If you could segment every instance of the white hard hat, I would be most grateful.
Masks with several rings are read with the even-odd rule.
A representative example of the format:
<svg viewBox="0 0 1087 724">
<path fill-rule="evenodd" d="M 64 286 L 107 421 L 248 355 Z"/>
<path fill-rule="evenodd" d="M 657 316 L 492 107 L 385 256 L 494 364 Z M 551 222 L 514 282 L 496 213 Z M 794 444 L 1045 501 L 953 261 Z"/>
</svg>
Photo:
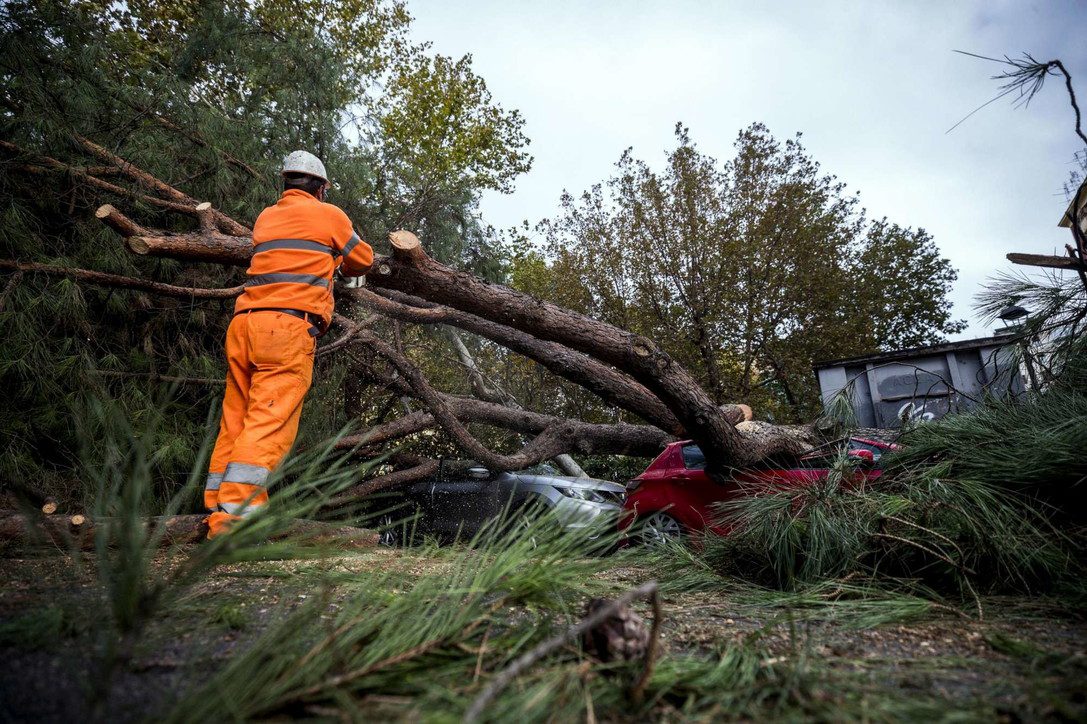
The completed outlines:
<svg viewBox="0 0 1087 724">
<path fill-rule="evenodd" d="M 328 182 L 328 177 L 324 166 L 321 160 L 314 155 L 304 150 L 298 150 L 292 152 L 285 157 L 281 174 L 294 173 L 302 173 L 314 176 Z"/>
</svg>

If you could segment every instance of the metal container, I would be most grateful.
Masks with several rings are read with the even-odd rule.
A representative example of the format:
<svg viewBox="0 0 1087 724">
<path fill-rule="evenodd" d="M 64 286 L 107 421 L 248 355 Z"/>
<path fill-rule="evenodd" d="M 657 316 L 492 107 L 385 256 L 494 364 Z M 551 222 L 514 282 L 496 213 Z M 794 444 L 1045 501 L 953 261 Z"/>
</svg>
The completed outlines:
<svg viewBox="0 0 1087 724">
<path fill-rule="evenodd" d="M 996 336 L 824 362 L 814 366 L 825 405 L 844 390 L 848 394 L 859 425 L 863 427 L 898 428 L 906 421 L 921 422 L 939 418 L 951 412 L 968 410 L 978 405 L 987 395 L 999 398 L 1019 394 L 1025 387 L 1007 336 Z"/>
</svg>

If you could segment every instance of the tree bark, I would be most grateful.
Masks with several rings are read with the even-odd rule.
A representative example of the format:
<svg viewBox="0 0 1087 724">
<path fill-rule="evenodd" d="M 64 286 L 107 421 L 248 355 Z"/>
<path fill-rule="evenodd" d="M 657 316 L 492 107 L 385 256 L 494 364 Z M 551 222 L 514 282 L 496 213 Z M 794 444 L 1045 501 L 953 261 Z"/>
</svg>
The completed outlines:
<svg viewBox="0 0 1087 724">
<path fill-rule="evenodd" d="M 231 236 L 217 232 L 205 230 L 189 233 L 148 232 L 122 214 L 109 203 L 97 208 L 95 215 L 125 238 L 129 250 L 138 255 L 147 255 L 196 262 L 209 262 L 233 265 L 249 265 L 253 247 L 251 237 Z M 198 211 L 195 206 L 191 211 L 198 216 L 203 210 Z"/>
<path fill-rule="evenodd" d="M 439 323 L 451 325 L 487 338 L 537 362 L 553 373 L 589 390 L 606 402 L 638 415 L 644 420 L 676 435 L 683 435 L 683 427 L 672 413 L 644 386 L 627 376 L 589 357 L 558 344 L 537 339 L 530 334 L 473 314 L 464 313 L 450 307 L 431 304 L 417 297 L 383 289 L 374 290 L 359 288 L 342 291 L 372 309 L 388 317 L 424 324 Z"/>
<path fill-rule="evenodd" d="M 743 467 L 777 454 L 797 454 L 806 450 L 788 436 L 765 435 L 747 441 L 686 370 L 651 340 L 500 285 L 490 284 L 471 275 L 456 271 L 427 257 L 416 239 L 407 239 L 402 231 L 394 246 L 394 258 L 378 259 L 367 277 L 371 284 L 412 294 L 528 332 L 534 336 L 566 346 L 626 372 L 656 395 L 668 408 L 705 453 L 711 468 L 721 470 L 732 466 Z"/>
<path fill-rule="evenodd" d="M 333 498 L 329 502 L 329 507 L 340 507 L 354 503 L 360 499 L 379 492 L 406 485 L 410 483 L 425 479 L 436 474 L 439 470 L 441 464 L 436 460 L 427 459 L 409 467 L 400 468 L 384 475 L 378 476 L 356 486 Z"/>
</svg>

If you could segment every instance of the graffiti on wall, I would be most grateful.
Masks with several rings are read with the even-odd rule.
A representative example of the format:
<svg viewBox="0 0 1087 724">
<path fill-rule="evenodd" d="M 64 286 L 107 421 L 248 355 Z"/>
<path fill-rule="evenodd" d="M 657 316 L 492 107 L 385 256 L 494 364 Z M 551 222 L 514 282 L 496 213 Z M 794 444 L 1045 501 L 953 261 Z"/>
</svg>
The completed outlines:
<svg viewBox="0 0 1087 724">
<path fill-rule="evenodd" d="M 927 411 L 924 404 L 918 406 L 915 402 L 911 401 L 902 405 L 898 410 L 897 417 L 903 424 L 912 424 L 930 421 L 936 418 L 936 413 Z"/>
</svg>

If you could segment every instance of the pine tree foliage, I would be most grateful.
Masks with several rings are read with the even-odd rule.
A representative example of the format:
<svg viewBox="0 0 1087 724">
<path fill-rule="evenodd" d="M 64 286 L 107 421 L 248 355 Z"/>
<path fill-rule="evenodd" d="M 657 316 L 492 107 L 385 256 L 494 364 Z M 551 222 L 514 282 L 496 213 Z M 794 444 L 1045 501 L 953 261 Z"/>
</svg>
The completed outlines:
<svg viewBox="0 0 1087 724">
<path fill-rule="evenodd" d="M 503 188 L 529 164 L 519 116 L 496 105 L 467 59 L 430 58 L 427 47 L 407 42 L 410 17 L 400 1 L 356 0 L 340 3 L 203 2 L 14 0 L 0 10 L 0 191 L 6 200 L 0 255 L 10 259 L 67 265 L 193 286 L 233 286 L 241 281 L 241 271 L 131 256 L 92 215 L 106 201 L 124 207 L 139 224 L 174 231 L 193 229 L 196 222 L 127 194 L 117 195 L 87 181 L 102 164 L 79 140 L 85 137 L 188 194 L 248 223 L 278 196 L 278 166 L 286 152 L 304 147 L 322 155 L 336 185 L 330 200 L 344 208 L 368 239 L 382 239 L 390 228 L 426 229 L 433 256 L 462 267 L 477 264 L 491 276 L 503 272 L 489 233 L 479 221 L 476 206 L 482 188 Z M 71 281 L 26 274 L 2 279 L 0 377 L 8 393 L 0 404 L 1 478 L 33 480 L 43 493 L 79 498 L 81 485 L 72 475 L 73 415 L 92 397 L 118 398 L 135 421 L 154 405 L 167 404 L 169 424 L 156 427 L 157 448 L 173 452 L 156 457 L 157 472 L 168 487 L 179 484 L 206 427 L 205 414 L 222 392 L 215 384 L 182 384 L 164 404 L 164 391 L 143 379 L 101 374 L 168 374 L 201 379 L 221 377 L 221 343 L 232 302 L 163 300 L 141 293 L 83 287 Z M 308 440 L 328 435 L 371 408 L 373 400 L 347 400 L 342 370 L 331 359 L 319 362 L 314 404 L 330 414 L 306 416 Z M 441 129 L 386 122 L 391 110 L 410 99 L 417 110 L 425 96 L 440 103 L 446 98 L 474 123 L 466 136 L 428 137 Z M 424 159 L 396 153 L 395 148 L 430 148 Z M 436 85 L 420 68 L 444 68 Z"/>
</svg>

